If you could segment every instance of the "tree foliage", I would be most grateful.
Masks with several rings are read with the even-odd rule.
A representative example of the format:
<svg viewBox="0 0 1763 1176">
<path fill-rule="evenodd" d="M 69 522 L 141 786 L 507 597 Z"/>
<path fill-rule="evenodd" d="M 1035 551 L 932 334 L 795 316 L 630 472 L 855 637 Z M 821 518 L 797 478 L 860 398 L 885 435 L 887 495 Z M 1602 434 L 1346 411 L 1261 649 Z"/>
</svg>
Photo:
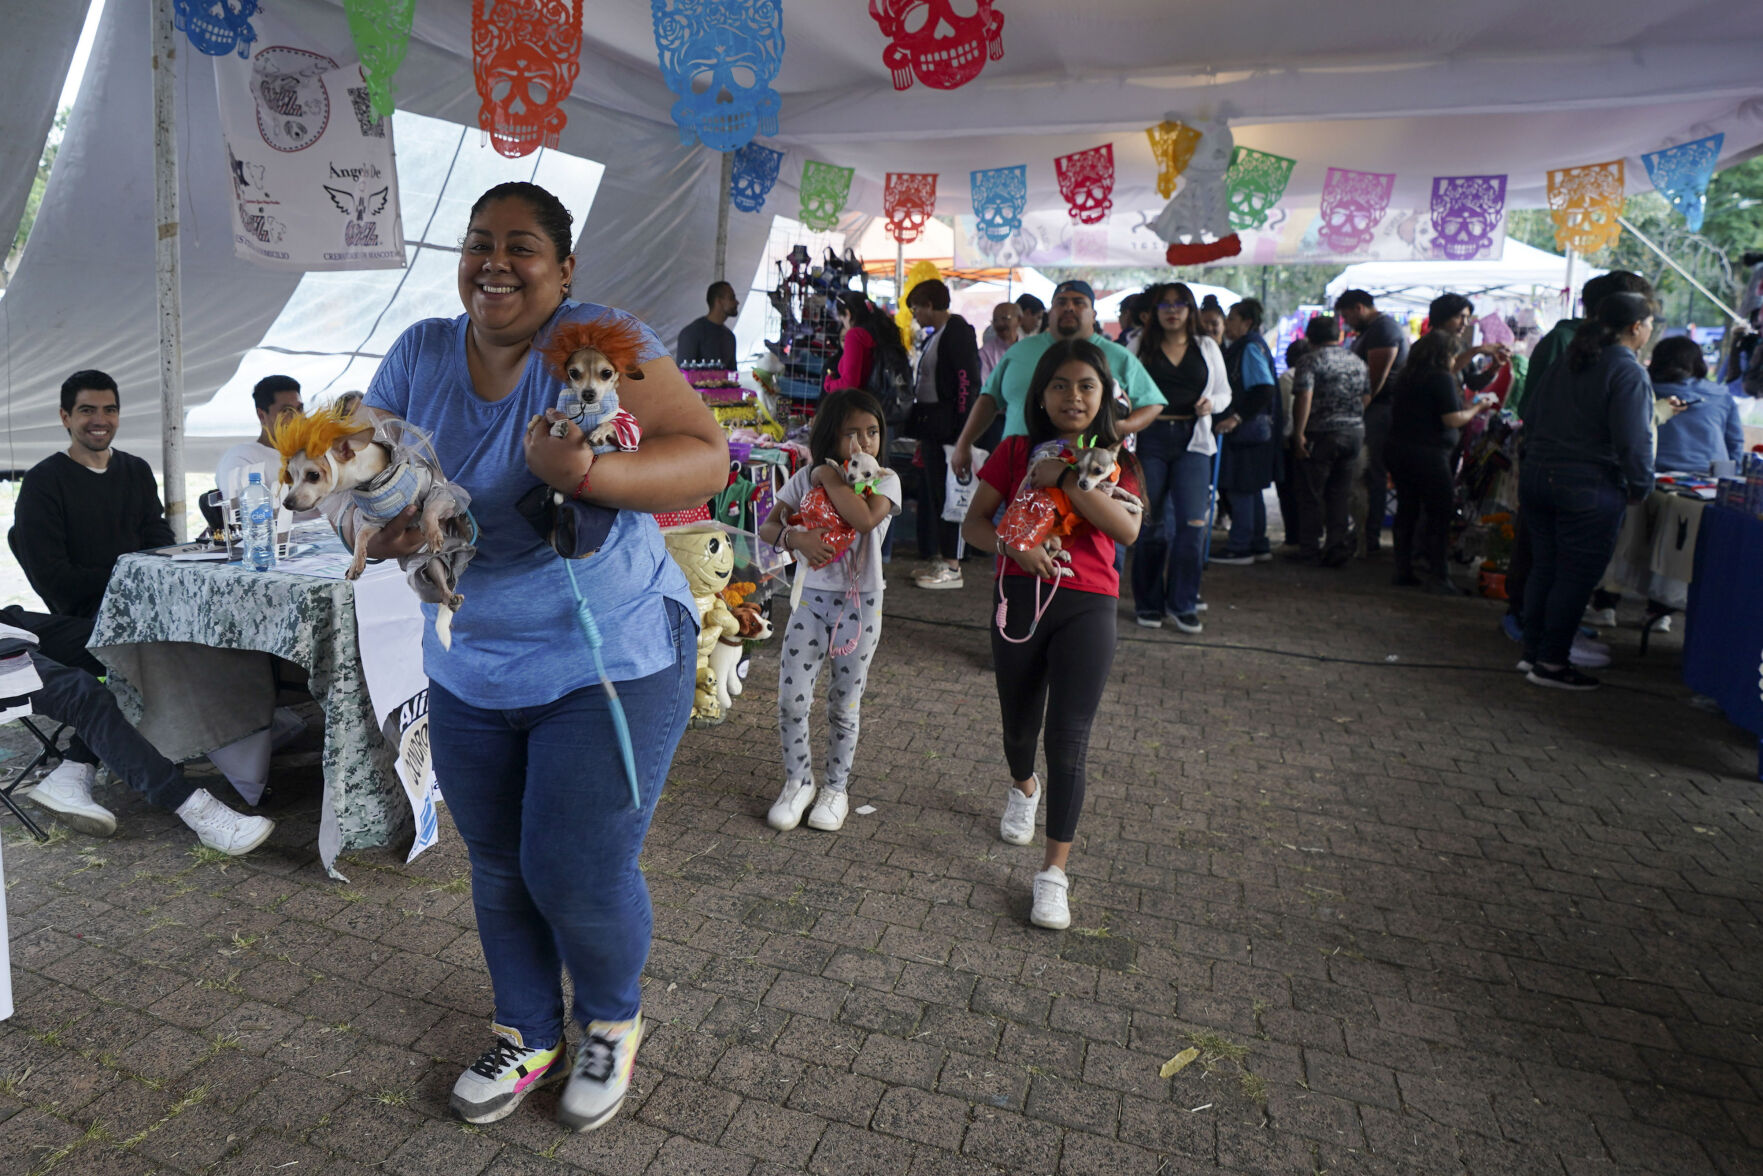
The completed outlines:
<svg viewBox="0 0 1763 1176">
<path fill-rule="evenodd" d="M 1741 259 L 1746 252 L 1763 250 L 1763 156 L 1718 171 L 1710 184 L 1702 230 L 1693 234 L 1664 198 L 1651 190 L 1626 198 L 1623 217 L 1731 307 L 1743 287 L 1746 269 Z M 1650 278 L 1661 306 L 1661 317 L 1667 325 L 1721 325 L 1729 320 L 1633 234 L 1625 231 L 1614 246 L 1587 256 L 1589 263 L 1602 269 L 1627 269 Z M 1547 210 L 1515 210 L 1509 214 L 1508 235 L 1538 248 L 1556 251 L 1553 222 Z"/>
<path fill-rule="evenodd" d="M 5 261 L 5 271 L 8 276 L 16 270 L 17 263 L 38 213 L 51 169 L 64 135 L 71 108 L 63 108 L 57 112 L 41 156 L 22 217 Z"/>
</svg>

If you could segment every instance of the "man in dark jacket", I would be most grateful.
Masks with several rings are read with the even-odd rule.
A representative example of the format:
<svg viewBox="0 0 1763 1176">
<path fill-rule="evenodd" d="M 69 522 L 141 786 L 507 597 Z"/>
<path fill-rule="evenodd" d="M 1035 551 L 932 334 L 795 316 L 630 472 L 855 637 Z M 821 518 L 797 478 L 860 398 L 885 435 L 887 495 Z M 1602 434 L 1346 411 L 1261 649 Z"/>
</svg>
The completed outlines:
<svg viewBox="0 0 1763 1176">
<path fill-rule="evenodd" d="M 99 370 L 75 372 L 62 384 L 60 418 L 71 439 L 67 450 L 44 459 L 26 474 L 17 499 L 9 541 L 30 584 L 54 615 L 95 618 L 113 568 L 120 555 L 174 543 L 152 471 L 145 460 L 111 447 L 119 424 L 119 393 L 114 379 Z"/>
<path fill-rule="evenodd" d="M 918 326 L 931 333 L 918 358 L 915 403 L 907 430 L 921 444 L 924 475 L 916 505 L 918 549 L 927 566 L 914 577 L 916 585 L 928 589 L 961 588 L 962 576 L 957 556 L 960 524 L 941 519 L 946 499 L 947 458 L 944 447 L 954 443 L 981 384 L 977 334 L 964 318 L 951 312 L 950 292 L 947 284 L 933 278 L 912 287 L 907 306 Z"/>
</svg>

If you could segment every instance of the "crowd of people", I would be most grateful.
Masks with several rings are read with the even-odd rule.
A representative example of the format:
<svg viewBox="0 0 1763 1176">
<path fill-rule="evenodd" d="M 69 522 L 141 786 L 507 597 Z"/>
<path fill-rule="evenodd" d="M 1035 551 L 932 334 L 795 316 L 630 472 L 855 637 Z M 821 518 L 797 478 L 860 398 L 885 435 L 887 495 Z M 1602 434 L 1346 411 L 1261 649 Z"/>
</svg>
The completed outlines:
<svg viewBox="0 0 1763 1176">
<path fill-rule="evenodd" d="M 885 536 L 910 494 L 916 502 L 921 589 L 962 588 L 961 544 L 998 562 L 986 602 L 1007 778 L 998 781 L 1000 839 L 1027 846 L 1046 795 L 1042 861 L 1028 896 L 1030 923 L 1069 926 L 1069 860 L 1084 803 L 1088 740 L 1113 662 L 1124 567 L 1137 625 L 1201 634 L 1205 564 L 1250 565 L 1272 557 L 1265 492 L 1277 488 L 1291 559 L 1333 568 L 1381 544 L 1386 478 L 1396 483 L 1395 580 L 1453 592 L 1444 542 L 1454 509 L 1449 487 L 1458 430 L 1492 408 L 1483 388 L 1511 357 L 1502 346 L 1468 346 L 1469 300 L 1450 294 L 1433 304 L 1429 331 L 1415 343 L 1360 290 L 1310 322 L 1279 378 L 1256 299 L 1224 307 L 1180 282 L 1159 283 L 1130 302 L 1117 340 L 1097 329 L 1094 291 L 1082 280 L 996 307 L 983 334 L 953 312 L 946 283 L 917 284 L 906 306 L 930 341 L 916 355 L 907 428 L 922 456 L 909 480 L 886 468 L 889 429 L 875 374 L 907 359 L 895 323 L 859 294 L 839 299 L 844 346 L 806 439 L 812 461 L 784 486 L 759 535 L 805 565 L 779 653 L 778 722 L 783 780 L 766 816 L 775 829 L 839 830 L 847 818 L 867 672 L 882 636 Z M 729 451 L 716 421 L 650 328 L 621 311 L 576 298 L 570 214 L 552 193 L 527 182 L 487 190 L 469 212 L 456 279 L 463 313 L 409 325 L 372 378 L 366 409 L 423 429 L 447 475 L 470 493 L 480 537 L 449 649 L 425 632 L 433 754 L 439 786 L 471 861 L 473 904 L 494 1000 L 490 1047 L 455 1079 L 450 1107 L 471 1124 L 502 1119 L 538 1087 L 564 1081 L 557 1116 L 576 1131 L 604 1125 L 621 1107 L 643 1030 L 640 983 L 653 921 L 638 857 L 694 701 L 698 611 L 652 515 L 695 507 L 725 486 Z M 84 644 L 117 558 L 172 540 L 147 464 L 113 448 L 121 399 L 113 379 L 82 371 L 62 389 L 70 447 L 30 471 L 19 499 L 12 545 L 51 614 L 7 610 L 2 619 L 40 642 L 38 710 L 73 722 L 86 743 L 38 789 L 38 803 L 97 834 L 115 829 L 90 794 L 96 758 L 227 853 L 247 852 L 269 835 L 267 820 L 235 813 L 163 760 L 119 715 Z M 1623 503 L 1652 488 L 1654 395 L 1682 412 L 1698 408 L 1699 357 L 1660 347 L 1650 376 L 1637 357 L 1652 329 L 1650 293 L 1635 275 L 1605 275 L 1586 293 L 1587 319 L 1558 327 L 1530 357 L 1519 534 L 1527 563 L 1518 627 L 1530 682 L 1578 689 L 1592 683 L 1571 663 L 1580 616 L 1613 543 Z M 562 323 L 624 321 L 641 337 L 640 378 L 619 389 L 643 431 L 640 452 L 596 453 L 554 405 L 557 381 L 537 354 Z M 555 500 L 614 518 L 593 556 L 568 561 L 516 506 L 542 485 Z M 680 342 L 682 356 L 722 364 L 735 294 L 720 283 Z M 265 433 L 232 458 L 250 461 L 280 415 L 302 409 L 297 383 L 262 382 L 255 401 Z M 818 490 L 857 539 L 840 557 L 824 529 L 791 525 L 793 514 Z M 410 510 L 366 545 L 377 560 L 414 554 L 424 538 Z M 817 783 L 810 707 L 819 678 L 828 679 L 828 751 Z M 1062 507 L 1028 538 L 1013 506 L 1027 487 Z M 1712 406 L 1674 444 L 1730 443 L 1729 419 Z M 945 520 L 948 476 L 978 479 L 961 520 Z M 592 598 L 602 640 L 558 620 L 579 597 Z M 628 731 L 635 779 L 595 768 Z M 1231 521 L 1223 548 L 1209 553 L 1215 480 Z M 863 455 L 883 472 L 855 488 L 840 468 Z M 1079 473 L 1078 454 L 1111 451 L 1113 474 Z M 1353 517 L 1351 486 L 1367 478 L 1365 514 Z M 579 1026 L 573 1054 L 565 1044 L 568 1012 Z"/>
</svg>

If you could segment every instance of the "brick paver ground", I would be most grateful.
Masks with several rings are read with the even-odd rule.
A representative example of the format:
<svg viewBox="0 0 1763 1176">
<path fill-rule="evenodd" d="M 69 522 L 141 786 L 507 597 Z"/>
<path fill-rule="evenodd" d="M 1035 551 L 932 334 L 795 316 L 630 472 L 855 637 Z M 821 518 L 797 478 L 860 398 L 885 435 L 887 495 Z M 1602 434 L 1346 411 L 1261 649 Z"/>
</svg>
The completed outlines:
<svg viewBox="0 0 1763 1176">
<path fill-rule="evenodd" d="M 976 569 L 962 592 L 914 591 L 899 565 L 868 699 L 853 798 L 877 806 L 838 834 L 770 832 L 762 819 L 778 785 L 773 653 L 761 654 L 730 724 L 686 736 L 644 857 L 657 915 L 645 1000 L 652 1028 L 622 1117 L 585 1137 L 558 1130 L 549 1093 L 483 1130 L 448 1121 L 447 1089 L 485 1043 L 490 1000 L 456 835 L 408 866 L 391 850 L 347 858 L 348 886 L 327 879 L 316 863 L 316 743 L 282 761 L 267 810 L 282 822 L 269 848 L 239 863 L 206 861 L 176 821 L 115 792 L 124 829 L 110 842 L 65 834 L 41 848 L 4 826 L 16 1015 L 0 1034 L 0 1170 L 92 1174 L 512 1176 L 547 1173 L 1288 1173 L 1542 1174 L 1763 1172 L 1763 898 L 1753 746 L 1739 730 L 1687 703 L 1674 636 L 1637 661 L 1634 629 L 1617 632 L 1612 688 L 1584 697 L 1525 687 L 1491 605 L 1389 589 L 1387 564 L 1329 572 L 1274 564 L 1209 572 L 1207 633 L 1196 639 L 1124 626 L 1091 757 L 1090 798 L 1073 856 L 1073 929 L 1053 934 L 1026 925 L 1028 883 L 1041 853 L 996 839 L 1003 775 L 985 633 L 990 585 Z M 1200 1059 L 1167 1080 L 1158 1067 L 1190 1046 Z"/>
</svg>

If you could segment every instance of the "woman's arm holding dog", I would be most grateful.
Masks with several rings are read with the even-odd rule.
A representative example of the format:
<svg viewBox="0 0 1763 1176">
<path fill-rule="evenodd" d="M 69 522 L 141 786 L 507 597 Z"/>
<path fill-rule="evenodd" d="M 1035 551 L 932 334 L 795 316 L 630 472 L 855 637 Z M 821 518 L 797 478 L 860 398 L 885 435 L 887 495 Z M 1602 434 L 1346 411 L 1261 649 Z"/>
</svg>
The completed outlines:
<svg viewBox="0 0 1763 1176">
<path fill-rule="evenodd" d="M 893 503 L 878 491 L 865 498 L 853 491 L 845 480 L 842 470 L 837 465 L 828 463 L 817 468 L 813 475 L 814 482 L 825 490 L 829 500 L 842 519 L 858 533 L 868 533 L 890 515 Z"/>
<path fill-rule="evenodd" d="M 581 430 L 572 423 L 565 438 L 551 437 L 548 426 L 558 418 L 554 409 L 530 422 L 524 441 L 527 464 L 534 474 L 557 491 L 573 496 L 586 477 L 589 484 L 581 498 L 609 507 L 650 512 L 690 509 L 707 501 L 727 484 L 728 447 L 721 427 L 669 357 L 659 357 L 641 366 L 642 380 L 626 378 L 619 383 L 620 404 L 637 418 L 644 436 L 637 453 L 618 452 L 595 456 L 582 442 Z"/>
</svg>

